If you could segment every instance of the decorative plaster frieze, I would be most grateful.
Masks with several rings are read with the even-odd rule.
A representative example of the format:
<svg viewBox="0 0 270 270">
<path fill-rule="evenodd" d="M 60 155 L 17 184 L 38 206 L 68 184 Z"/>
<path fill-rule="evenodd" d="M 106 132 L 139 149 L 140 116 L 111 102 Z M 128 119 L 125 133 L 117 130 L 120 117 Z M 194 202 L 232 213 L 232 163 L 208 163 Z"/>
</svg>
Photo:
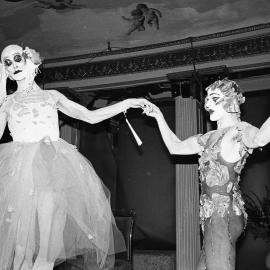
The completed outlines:
<svg viewBox="0 0 270 270">
<path fill-rule="evenodd" d="M 151 71 L 161 69 L 175 68 L 181 66 L 190 65 L 194 63 L 199 64 L 209 62 L 214 62 L 228 59 L 248 57 L 257 55 L 270 53 L 270 35 L 265 35 L 263 36 L 255 36 L 243 39 L 229 41 L 207 45 L 191 47 L 187 49 L 180 49 L 164 52 L 154 53 L 146 55 L 136 56 L 110 60 L 106 60 L 92 63 L 91 62 L 87 63 L 57 67 L 45 68 L 43 71 L 43 81 L 46 83 L 56 82 L 70 80 L 82 80 L 100 77 L 104 77 Z"/>
</svg>

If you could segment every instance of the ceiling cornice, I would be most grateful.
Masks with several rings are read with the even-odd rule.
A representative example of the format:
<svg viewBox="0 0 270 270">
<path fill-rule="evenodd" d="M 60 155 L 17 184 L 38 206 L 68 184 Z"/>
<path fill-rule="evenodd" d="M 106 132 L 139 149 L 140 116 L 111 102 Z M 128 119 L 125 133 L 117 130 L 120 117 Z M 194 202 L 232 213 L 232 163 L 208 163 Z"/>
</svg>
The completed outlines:
<svg viewBox="0 0 270 270">
<path fill-rule="evenodd" d="M 107 77 L 146 72 L 164 69 L 169 69 L 179 67 L 188 66 L 195 64 L 213 63 L 214 64 L 225 60 L 249 58 L 260 55 L 267 55 L 266 59 L 269 58 L 270 48 L 270 33 L 262 35 L 247 37 L 235 40 L 224 41 L 181 49 L 177 49 L 143 55 L 133 56 L 100 61 L 62 66 L 46 67 L 43 71 L 43 79 L 44 83 L 51 83 L 67 81 L 87 80 L 95 78 Z"/>
</svg>

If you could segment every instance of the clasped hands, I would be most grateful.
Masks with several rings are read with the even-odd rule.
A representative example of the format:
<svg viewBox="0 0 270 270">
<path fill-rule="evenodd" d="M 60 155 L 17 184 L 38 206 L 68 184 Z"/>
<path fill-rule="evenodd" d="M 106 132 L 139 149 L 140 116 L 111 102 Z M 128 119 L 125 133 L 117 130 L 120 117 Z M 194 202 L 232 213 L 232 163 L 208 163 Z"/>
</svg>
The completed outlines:
<svg viewBox="0 0 270 270">
<path fill-rule="evenodd" d="M 147 115 L 148 116 L 155 117 L 161 114 L 160 109 L 155 105 L 146 99 L 142 98 L 131 98 L 133 99 L 128 99 L 129 103 L 129 107 L 136 108 L 140 108 L 144 111 L 142 113 Z"/>
</svg>

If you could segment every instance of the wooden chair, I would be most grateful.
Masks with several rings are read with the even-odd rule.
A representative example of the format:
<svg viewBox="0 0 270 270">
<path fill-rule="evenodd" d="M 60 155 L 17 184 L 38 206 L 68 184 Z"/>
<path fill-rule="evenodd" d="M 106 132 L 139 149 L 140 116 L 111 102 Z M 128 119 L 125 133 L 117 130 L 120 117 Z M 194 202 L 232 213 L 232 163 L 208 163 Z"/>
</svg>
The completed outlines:
<svg viewBox="0 0 270 270">
<path fill-rule="evenodd" d="M 126 245 L 127 250 L 124 252 L 115 255 L 115 265 L 114 269 L 117 270 L 132 270 L 133 268 L 133 248 L 132 243 L 134 226 L 135 222 L 135 211 L 133 210 L 128 211 L 124 210 L 115 210 L 113 211 L 117 227 L 122 233 L 124 237 Z"/>
</svg>

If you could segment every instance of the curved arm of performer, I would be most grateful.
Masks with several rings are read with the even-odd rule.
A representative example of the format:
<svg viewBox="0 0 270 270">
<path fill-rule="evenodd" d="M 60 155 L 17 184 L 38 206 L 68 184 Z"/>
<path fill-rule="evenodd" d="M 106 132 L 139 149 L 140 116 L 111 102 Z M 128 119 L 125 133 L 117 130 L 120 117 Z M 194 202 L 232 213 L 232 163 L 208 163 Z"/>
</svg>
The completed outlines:
<svg viewBox="0 0 270 270">
<path fill-rule="evenodd" d="M 57 104 L 60 111 L 69 116 L 89 123 L 94 124 L 102 121 L 112 117 L 120 113 L 125 111 L 130 108 L 138 108 L 142 107 L 144 103 L 143 99 L 128 99 L 109 106 L 94 110 L 89 110 L 83 106 L 66 98 L 63 94 L 55 90 L 50 90 Z"/>
<path fill-rule="evenodd" d="M 196 137 L 190 137 L 182 141 L 179 139 L 169 127 L 163 116 L 163 115 L 160 110 L 156 105 L 152 104 L 148 101 L 145 105 L 144 113 L 149 116 L 154 117 L 157 121 L 163 140 L 168 149 L 170 153 L 170 154 L 181 155 L 190 155 L 199 153 L 201 150 L 200 146 L 197 141 Z"/>
<path fill-rule="evenodd" d="M 238 130 L 242 130 L 243 135 L 243 141 L 247 147 L 251 148 L 255 148 L 262 147 L 269 143 L 270 141 L 270 116 L 263 124 L 260 129 L 250 125 L 245 127 L 246 128 L 241 129 L 241 125 Z"/>
<path fill-rule="evenodd" d="M 0 64 L 0 140 L 2 136 L 5 129 L 6 124 L 7 120 L 6 114 L 5 110 L 1 109 L 5 106 L 6 96 L 6 82 L 7 78 L 5 69 L 1 63 Z"/>
<path fill-rule="evenodd" d="M 230 132 L 230 139 L 225 141 L 226 146 L 225 149 L 229 149 L 228 154 L 227 151 L 222 151 L 225 157 L 227 155 L 231 161 L 239 159 L 239 149 L 240 145 L 236 138 L 238 131 L 241 131 L 242 137 L 243 142 L 247 148 L 256 148 L 261 147 L 265 145 L 270 142 L 270 116 L 260 129 L 242 122 L 237 125 L 235 129 Z M 147 101 L 145 105 L 144 113 L 149 116 L 154 117 L 157 121 L 163 140 L 168 149 L 170 154 L 181 155 L 188 155 L 197 154 L 201 151 L 201 147 L 198 143 L 196 136 L 192 136 L 182 141 L 179 139 L 169 127 L 160 110 L 157 106 Z"/>
<path fill-rule="evenodd" d="M 264 146 L 270 142 L 270 116 L 264 123 L 261 127 L 257 133 L 255 138 L 255 142 L 257 145 L 261 147 Z"/>
</svg>

